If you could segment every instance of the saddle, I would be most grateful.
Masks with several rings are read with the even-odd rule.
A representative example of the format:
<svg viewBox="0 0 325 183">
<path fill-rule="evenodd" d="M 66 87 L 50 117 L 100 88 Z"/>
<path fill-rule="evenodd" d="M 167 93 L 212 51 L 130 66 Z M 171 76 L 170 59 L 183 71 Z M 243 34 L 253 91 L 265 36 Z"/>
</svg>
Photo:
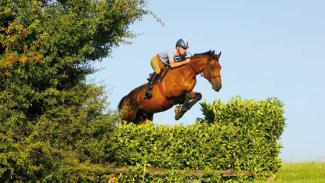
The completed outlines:
<svg viewBox="0 0 325 183">
<path fill-rule="evenodd" d="M 161 72 L 158 77 L 153 83 L 154 86 L 158 81 L 161 82 L 167 73 L 169 69 L 169 66 L 165 65 L 162 69 Z M 147 79 L 149 82 L 152 77 L 153 77 L 154 73 L 150 73 Z"/>
</svg>

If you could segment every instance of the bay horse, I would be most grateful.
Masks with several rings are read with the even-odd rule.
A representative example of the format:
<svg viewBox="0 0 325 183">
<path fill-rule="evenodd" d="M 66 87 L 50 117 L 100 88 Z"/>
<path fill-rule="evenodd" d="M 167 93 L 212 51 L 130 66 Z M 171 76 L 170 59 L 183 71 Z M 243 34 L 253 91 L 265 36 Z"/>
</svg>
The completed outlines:
<svg viewBox="0 0 325 183">
<path fill-rule="evenodd" d="M 190 57 L 190 62 L 177 68 L 169 69 L 167 73 L 153 86 L 152 93 L 152 98 L 148 99 L 144 98 L 146 89 L 148 85 L 144 84 L 134 89 L 127 95 L 122 98 L 118 106 L 119 111 L 122 111 L 122 120 L 139 124 L 148 120 L 153 121 L 153 114 L 167 110 L 176 105 L 175 112 L 175 119 L 177 120 L 181 118 L 185 112 L 189 110 L 192 106 L 202 98 L 201 93 L 192 91 L 196 83 L 196 76 L 201 73 L 210 83 L 213 89 L 218 92 L 222 88 L 220 69 L 221 71 L 221 67 L 219 60 L 221 53 L 217 54 L 213 51 L 210 51 L 194 55 Z"/>
</svg>

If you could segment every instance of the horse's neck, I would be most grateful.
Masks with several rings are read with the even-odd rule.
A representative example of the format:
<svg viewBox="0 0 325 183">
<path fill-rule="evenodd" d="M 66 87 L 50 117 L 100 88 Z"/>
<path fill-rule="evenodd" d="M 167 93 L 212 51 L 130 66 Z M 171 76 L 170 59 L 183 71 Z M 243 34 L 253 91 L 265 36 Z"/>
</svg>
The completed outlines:
<svg viewBox="0 0 325 183">
<path fill-rule="evenodd" d="M 195 57 L 197 58 L 192 58 L 189 64 L 186 64 L 191 68 L 192 68 L 196 75 L 202 73 L 204 68 L 207 61 L 207 59 L 203 57 Z"/>
</svg>

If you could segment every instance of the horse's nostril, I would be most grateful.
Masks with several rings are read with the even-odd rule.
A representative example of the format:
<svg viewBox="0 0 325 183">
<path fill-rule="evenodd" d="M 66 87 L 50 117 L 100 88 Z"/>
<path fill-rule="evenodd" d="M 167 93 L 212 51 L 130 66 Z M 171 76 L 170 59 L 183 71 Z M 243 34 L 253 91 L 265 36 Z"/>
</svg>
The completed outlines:
<svg viewBox="0 0 325 183">
<path fill-rule="evenodd" d="M 218 92 L 221 90 L 222 86 L 222 84 L 220 83 L 218 84 L 213 85 L 213 89 Z"/>
</svg>

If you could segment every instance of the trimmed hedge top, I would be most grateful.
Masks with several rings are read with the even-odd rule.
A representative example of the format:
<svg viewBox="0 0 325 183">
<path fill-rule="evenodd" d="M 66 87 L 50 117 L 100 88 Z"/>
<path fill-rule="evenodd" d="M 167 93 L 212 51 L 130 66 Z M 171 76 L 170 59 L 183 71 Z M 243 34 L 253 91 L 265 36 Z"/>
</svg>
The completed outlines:
<svg viewBox="0 0 325 183">
<path fill-rule="evenodd" d="M 277 172 L 281 165 L 281 161 L 279 158 L 280 147 L 279 140 L 285 125 L 284 111 L 282 102 L 275 98 L 269 98 L 265 100 L 244 100 L 239 97 L 234 97 L 227 103 L 217 100 L 211 104 L 206 102 L 201 103 L 204 119 L 199 119 L 195 124 L 187 126 L 178 125 L 174 126 L 156 126 L 127 124 L 123 123 L 118 126 L 115 136 L 115 144 L 119 145 L 114 149 L 117 159 L 116 161 L 118 166 L 133 166 L 144 163 L 148 166 L 173 169 L 205 169 L 224 170 L 228 169 L 252 171 L 256 176 L 265 176 L 271 173 Z"/>
</svg>

